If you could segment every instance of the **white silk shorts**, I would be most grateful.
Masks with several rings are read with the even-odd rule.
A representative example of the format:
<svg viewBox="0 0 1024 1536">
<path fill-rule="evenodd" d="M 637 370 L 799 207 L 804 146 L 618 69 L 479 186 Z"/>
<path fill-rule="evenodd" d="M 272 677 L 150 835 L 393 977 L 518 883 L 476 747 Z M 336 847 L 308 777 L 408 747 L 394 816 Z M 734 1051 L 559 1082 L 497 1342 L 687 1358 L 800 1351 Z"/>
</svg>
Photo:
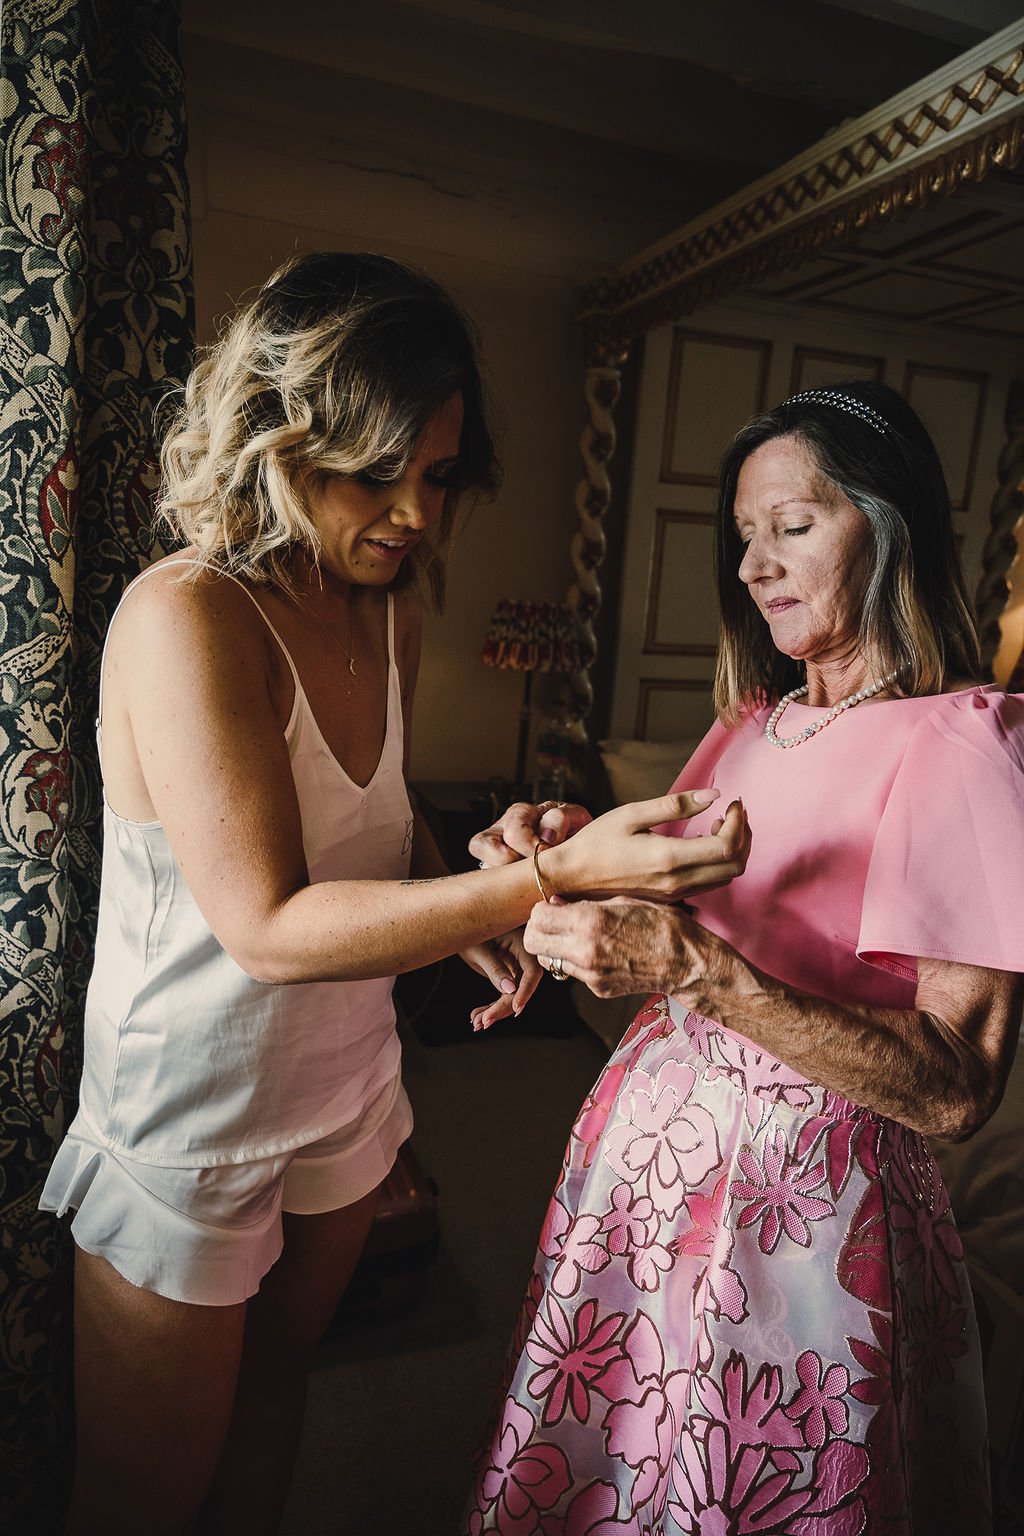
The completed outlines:
<svg viewBox="0 0 1024 1536">
<path fill-rule="evenodd" d="M 310 1144 L 249 1162 L 178 1168 L 140 1162 L 92 1137 L 77 1120 L 58 1149 L 40 1200 L 40 1208 L 60 1215 L 75 1210 L 71 1231 L 77 1247 L 107 1260 L 129 1282 L 173 1300 L 202 1305 L 233 1305 L 250 1298 L 283 1249 L 282 1213 L 320 1214 L 353 1204 L 378 1186 L 390 1171 L 400 1146 L 412 1130 L 412 1109 L 398 1076 L 352 1120 Z"/>
</svg>

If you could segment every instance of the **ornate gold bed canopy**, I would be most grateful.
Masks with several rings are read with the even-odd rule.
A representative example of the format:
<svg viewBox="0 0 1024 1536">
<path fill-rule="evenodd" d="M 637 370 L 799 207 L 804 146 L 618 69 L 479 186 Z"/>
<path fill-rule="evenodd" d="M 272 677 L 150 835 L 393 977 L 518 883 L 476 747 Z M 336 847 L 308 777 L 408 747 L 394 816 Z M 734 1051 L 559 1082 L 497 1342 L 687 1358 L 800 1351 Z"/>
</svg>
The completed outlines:
<svg viewBox="0 0 1024 1536">
<path fill-rule="evenodd" d="M 594 278 L 585 288 L 581 318 L 585 335 L 587 421 L 580 440 L 584 471 L 576 492 L 578 526 L 570 545 L 574 577 L 567 599 L 580 627 L 583 663 L 570 679 L 575 748 L 585 750 L 593 692 L 590 673 L 598 651 L 594 625 L 602 603 L 599 573 L 606 551 L 605 520 L 613 497 L 608 469 L 616 444 L 615 410 L 621 391 L 623 368 L 633 343 L 653 328 L 672 323 L 775 272 L 795 267 L 824 252 L 851 246 L 867 228 L 917 210 L 987 176 L 995 168 L 1009 172 L 1019 163 L 1024 145 L 1024 20 L 1013 24 L 871 112 L 841 126 L 800 155 L 698 217 L 614 271 Z M 1007 443 L 1001 457 L 977 603 L 986 663 L 990 663 L 999 643 L 999 619 L 1008 598 L 1007 572 L 1017 553 L 1016 527 L 1024 510 L 1024 390 L 1016 390 L 1007 411 Z"/>
</svg>

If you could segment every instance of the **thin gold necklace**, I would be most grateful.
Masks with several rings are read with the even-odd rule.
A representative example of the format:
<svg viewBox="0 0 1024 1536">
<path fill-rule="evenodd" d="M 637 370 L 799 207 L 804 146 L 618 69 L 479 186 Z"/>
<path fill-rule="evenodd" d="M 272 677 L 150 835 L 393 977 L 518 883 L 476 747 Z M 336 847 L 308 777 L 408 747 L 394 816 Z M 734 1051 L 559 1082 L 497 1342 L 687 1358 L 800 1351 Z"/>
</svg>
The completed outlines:
<svg viewBox="0 0 1024 1536">
<path fill-rule="evenodd" d="M 346 657 L 348 664 L 348 670 L 351 676 L 356 677 L 356 670 L 354 658 L 354 607 L 349 603 L 350 623 L 349 648 L 345 647 L 343 643 L 301 599 L 296 598 L 297 605 L 317 626 L 342 653 Z"/>
</svg>

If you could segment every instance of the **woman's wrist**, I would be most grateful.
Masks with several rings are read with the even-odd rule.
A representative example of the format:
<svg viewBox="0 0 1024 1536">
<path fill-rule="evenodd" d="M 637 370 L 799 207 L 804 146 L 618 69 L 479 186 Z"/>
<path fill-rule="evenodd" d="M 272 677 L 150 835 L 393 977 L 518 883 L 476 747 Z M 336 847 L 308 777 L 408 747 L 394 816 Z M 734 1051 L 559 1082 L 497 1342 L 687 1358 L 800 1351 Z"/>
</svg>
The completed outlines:
<svg viewBox="0 0 1024 1536">
<path fill-rule="evenodd" d="M 523 925 L 528 919 L 530 911 L 541 899 L 535 861 L 528 857 L 503 865 L 489 866 L 489 872 L 500 875 L 509 884 L 505 887 L 516 906 L 514 917 L 501 931 L 507 932 Z M 552 897 L 558 893 L 558 888 L 549 877 L 546 857 L 547 849 L 542 847 L 540 865 L 543 882 Z"/>
<path fill-rule="evenodd" d="M 550 896 L 565 896 L 582 894 L 574 877 L 572 844 L 575 840 L 571 838 L 564 843 L 555 845 L 543 845 L 534 855 L 534 866 L 543 885 L 550 894 L 544 898 L 550 900 Z"/>
<path fill-rule="evenodd" d="M 731 945 L 708 930 L 681 908 L 672 908 L 675 917 L 670 938 L 670 953 L 665 959 L 666 971 L 670 981 L 665 990 L 688 1008 L 741 1033 L 747 1033 L 747 1014 L 752 1006 L 763 1005 L 765 994 L 763 980 Z"/>
<path fill-rule="evenodd" d="M 534 847 L 532 858 L 532 864 L 536 886 L 541 899 L 546 902 L 553 902 L 558 894 L 547 887 L 545 878 L 540 866 L 540 856 L 546 845 L 538 839 Z"/>
</svg>

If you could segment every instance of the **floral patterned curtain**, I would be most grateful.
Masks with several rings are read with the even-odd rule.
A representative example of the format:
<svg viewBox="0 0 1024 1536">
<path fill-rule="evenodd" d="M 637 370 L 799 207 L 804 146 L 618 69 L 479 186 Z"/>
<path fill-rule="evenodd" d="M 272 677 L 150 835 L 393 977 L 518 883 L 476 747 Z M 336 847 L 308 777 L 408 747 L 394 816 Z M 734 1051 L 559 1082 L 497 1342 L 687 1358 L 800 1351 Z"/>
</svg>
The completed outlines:
<svg viewBox="0 0 1024 1536">
<path fill-rule="evenodd" d="M 0 1530 L 58 1532 L 70 1450 L 68 1239 L 36 1207 L 41 1184 L 74 1102 L 80 1060 L 82 1004 L 91 961 L 100 854 L 101 802 L 93 729 L 101 648 L 109 617 L 126 582 L 155 555 L 153 407 L 189 367 L 193 332 L 183 89 L 177 0 L 6 0 L 2 13 L 0 239 L 0 1254 Z"/>
</svg>

